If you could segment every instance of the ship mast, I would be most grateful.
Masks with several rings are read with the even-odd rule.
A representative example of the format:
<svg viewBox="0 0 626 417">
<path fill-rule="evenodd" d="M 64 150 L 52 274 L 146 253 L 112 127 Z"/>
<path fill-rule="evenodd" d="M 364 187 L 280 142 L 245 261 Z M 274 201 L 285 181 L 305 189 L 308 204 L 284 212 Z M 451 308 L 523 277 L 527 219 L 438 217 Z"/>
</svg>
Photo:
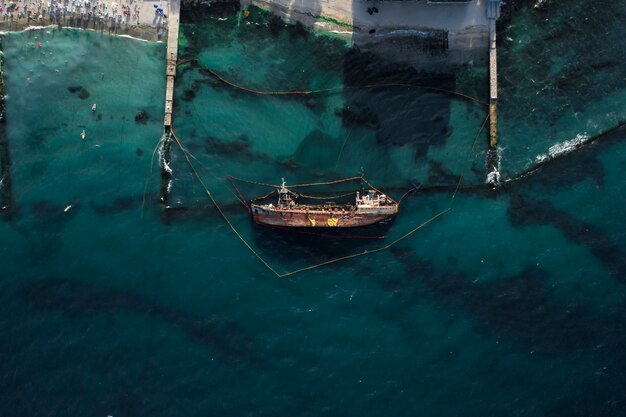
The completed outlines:
<svg viewBox="0 0 626 417">
<path fill-rule="evenodd" d="M 285 178 L 282 178 L 282 182 L 281 187 L 278 191 L 279 198 L 278 199 L 278 208 L 292 208 L 296 204 L 291 197 L 292 193 L 295 197 L 295 193 L 291 192 L 286 186 Z"/>
</svg>

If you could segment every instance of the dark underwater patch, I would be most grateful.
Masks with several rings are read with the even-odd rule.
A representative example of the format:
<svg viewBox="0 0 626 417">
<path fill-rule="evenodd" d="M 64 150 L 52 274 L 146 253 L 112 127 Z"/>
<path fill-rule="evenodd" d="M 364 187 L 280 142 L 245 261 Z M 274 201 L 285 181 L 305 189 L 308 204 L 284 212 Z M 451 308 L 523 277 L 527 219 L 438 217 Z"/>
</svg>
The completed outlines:
<svg viewBox="0 0 626 417">
<path fill-rule="evenodd" d="M 626 14 L 623 7 L 617 7 L 613 2 L 585 0 L 574 2 L 512 0 L 504 8 L 502 17 L 498 23 L 498 39 L 506 39 L 518 33 L 518 27 L 506 25 L 516 10 L 525 10 L 530 30 L 544 35 L 518 48 L 504 48 L 499 56 L 499 68 L 503 68 L 499 87 L 503 113 L 510 109 L 511 114 L 533 114 L 530 120 L 550 126 L 573 109 L 577 111 L 584 111 L 591 102 L 598 101 L 623 88 L 624 59 L 626 51 L 621 45 L 620 39 L 612 34 L 620 33 Z M 561 55 L 553 51 L 575 51 L 579 58 L 571 58 L 564 64 L 560 61 Z M 528 91 L 541 91 L 540 99 L 530 99 Z M 602 27 L 601 33 L 594 31 L 593 27 Z"/>
<path fill-rule="evenodd" d="M 476 282 L 474 278 L 460 273 L 440 272 L 431 264 L 416 257 L 411 250 L 394 247 L 390 250 L 396 260 L 404 264 L 410 277 L 422 281 L 437 299 L 461 308 L 474 316 L 476 327 L 499 337 L 501 336 L 520 344 L 526 349 L 539 353 L 564 352 L 579 352 L 593 349 L 602 338 L 601 328 L 584 306 L 579 304 L 571 304 L 564 305 L 554 302 L 550 289 L 543 285 L 543 276 L 547 271 L 534 267 L 529 267 L 518 275 L 483 284 Z M 405 283 L 404 289 L 395 291 L 410 291 L 414 284 Z"/>
<path fill-rule="evenodd" d="M 236 160 L 242 160 L 252 162 L 256 161 L 267 162 L 272 161 L 272 158 L 267 154 L 253 150 L 251 145 L 247 136 L 242 135 L 238 138 L 230 141 L 224 141 L 212 136 L 206 136 L 204 139 L 204 148 L 207 153 L 211 153 L 229 157 Z"/>
<path fill-rule="evenodd" d="M 207 317 L 195 315 L 188 312 L 172 308 L 133 293 L 114 289 L 102 289 L 81 281 L 62 278 L 47 278 L 23 285 L 18 292 L 21 299 L 30 306 L 41 310 L 59 312 L 70 317 L 82 317 L 98 314 L 129 313 L 146 314 L 162 320 L 182 330 L 189 339 L 206 347 L 219 354 L 224 358 L 234 362 L 256 363 L 257 357 L 253 340 L 236 323 L 223 319 L 216 315 Z"/>
<path fill-rule="evenodd" d="M 614 239 L 589 223 L 577 219 L 572 215 L 556 208 L 549 201 L 531 199 L 518 194 L 511 197 L 508 213 L 509 219 L 514 226 L 519 227 L 538 225 L 550 225 L 561 231 L 567 239 L 576 244 L 586 247 L 596 258 L 602 262 L 612 276 L 621 281 L 626 283 L 626 255 Z"/>
<path fill-rule="evenodd" d="M 34 203 L 31 210 L 33 217 L 43 217 L 47 218 L 61 216 L 72 216 L 81 206 L 80 200 L 75 200 L 68 204 L 57 204 L 51 203 L 47 201 L 42 200 Z M 64 210 L 71 204 L 71 210 Z M 68 212 L 72 212 L 68 214 Z"/>
<path fill-rule="evenodd" d="M 195 91 L 191 89 L 188 89 L 184 91 L 181 97 L 181 98 L 183 101 L 190 102 L 194 99 L 196 94 Z"/>
<path fill-rule="evenodd" d="M 460 176 L 453 174 L 450 170 L 446 168 L 442 162 L 437 161 L 429 160 L 428 183 L 431 184 L 441 184 L 456 185 L 460 178 Z"/>
<path fill-rule="evenodd" d="M 349 126 L 362 126 L 371 129 L 376 130 L 380 128 L 380 121 L 378 117 L 369 107 L 365 107 L 356 112 L 344 107 L 345 108 L 339 109 L 335 109 L 335 115 L 341 117 L 344 123 Z"/>
<path fill-rule="evenodd" d="M 99 204 L 93 201 L 90 202 L 90 207 L 98 214 L 103 216 L 116 214 L 128 211 L 139 208 L 143 200 L 142 196 L 137 197 L 120 197 L 116 198 L 105 204 Z"/>
<path fill-rule="evenodd" d="M 134 118 L 135 122 L 139 124 L 146 124 L 150 119 L 150 115 L 144 110 L 139 110 L 136 114 Z"/>
<path fill-rule="evenodd" d="M 76 95 L 81 99 L 85 99 L 89 98 L 90 94 L 84 87 L 80 86 L 71 86 L 67 88 L 69 92 Z"/>
<path fill-rule="evenodd" d="M 236 17 L 241 8 L 239 1 L 210 1 L 212 2 L 192 3 L 184 3 L 180 10 L 180 22 L 186 24 L 195 24 L 206 23 L 207 18 L 232 18 Z"/>
</svg>

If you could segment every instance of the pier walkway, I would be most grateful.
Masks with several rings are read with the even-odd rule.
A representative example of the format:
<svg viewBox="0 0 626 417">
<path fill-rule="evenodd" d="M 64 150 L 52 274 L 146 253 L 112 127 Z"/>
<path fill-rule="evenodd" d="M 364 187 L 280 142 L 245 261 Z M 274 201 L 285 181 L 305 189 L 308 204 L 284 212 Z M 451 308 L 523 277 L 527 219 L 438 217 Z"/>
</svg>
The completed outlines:
<svg viewBox="0 0 626 417">
<path fill-rule="evenodd" d="M 166 130 L 171 129 L 172 123 L 174 84 L 177 66 L 178 40 L 180 17 L 180 0 L 169 0 L 169 7 L 167 41 L 166 64 L 166 71 L 167 81 L 166 86 L 165 107 L 164 126 Z"/>
<path fill-rule="evenodd" d="M 497 145 L 497 92 L 498 88 L 497 73 L 497 59 L 496 36 L 496 22 L 500 15 L 501 0 L 488 0 L 487 9 L 487 17 L 489 21 L 489 70 L 490 92 L 489 110 L 490 120 L 490 139 L 489 141 L 490 147 L 495 148 Z"/>
</svg>

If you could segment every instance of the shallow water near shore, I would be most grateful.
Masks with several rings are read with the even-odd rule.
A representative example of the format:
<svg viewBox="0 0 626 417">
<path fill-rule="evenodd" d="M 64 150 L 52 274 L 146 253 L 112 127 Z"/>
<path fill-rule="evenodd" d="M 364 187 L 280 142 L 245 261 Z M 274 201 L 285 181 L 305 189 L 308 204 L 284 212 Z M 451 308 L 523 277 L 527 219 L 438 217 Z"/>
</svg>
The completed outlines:
<svg viewBox="0 0 626 417">
<path fill-rule="evenodd" d="M 451 207 L 447 212 L 388 249 L 278 279 L 233 234 L 193 174 L 180 149 L 173 145 L 171 209 L 163 213 L 159 204 L 158 146 L 162 131 L 166 46 L 83 31 L 46 29 L 2 36 L 6 101 L 6 137 L 10 147 L 14 210 L 0 219 L 0 296 L 1 414 L 26 416 L 107 415 L 119 416 L 254 415 L 602 416 L 623 414 L 624 334 L 624 285 L 626 281 L 626 226 L 622 200 L 626 132 L 620 128 L 573 152 L 568 141 L 592 139 L 625 119 L 624 53 L 617 42 L 623 6 L 589 15 L 608 29 L 594 38 L 608 48 L 601 59 L 590 53 L 581 33 L 562 30 L 583 11 L 571 5 L 540 9 L 522 6 L 500 34 L 502 180 L 511 179 L 538 162 L 552 159 L 543 168 L 494 192 L 486 185 L 486 132 L 479 132 L 487 114 L 482 104 L 448 93 L 422 87 L 437 87 L 485 100 L 486 68 L 443 68 L 427 75 L 358 51 L 344 41 L 282 23 L 256 8 L 247 20 L 227 8 L 183 10 L 174 128 L 204 183 L 239 233 L 279 274 L 386 245 Z M 337 239 L 287 233 L 253 226 L 226 175 L 262 182 L 319 182 L 354 176 L 362 167 L 368 180 L 397 198 L 419 182 L 421 189 L 404 197 L 398 218 L 385 227 L 358 232 L 386 239 Z M 221 82 L 211 72 L 238 86 L 257 91 L 333 90 L 304 96 L 254 94 Z M 262 195 L 272 189 L 235 182 L 246 199 Z M 347 190 L 343 185 L 312 190 L 327 194 Z M 546 19 L 552 22 L 553 36 L 545 36 Z M 562 51 L 563 63 L 545 50 Z M 601 82 L 601 92 L 588 87 Z"/>
</svg>

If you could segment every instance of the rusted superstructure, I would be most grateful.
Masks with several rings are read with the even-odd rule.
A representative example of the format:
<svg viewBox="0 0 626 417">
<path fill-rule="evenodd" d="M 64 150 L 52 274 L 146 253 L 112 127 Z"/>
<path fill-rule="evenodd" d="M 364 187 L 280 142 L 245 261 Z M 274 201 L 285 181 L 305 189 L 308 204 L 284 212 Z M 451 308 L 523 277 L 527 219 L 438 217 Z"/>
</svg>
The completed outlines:
<svg viewBox="0 0 626 417">
<path fill-rule="evenodd" d="M 387 221 L 395 217 L 398 211 L 398 203 L 386 195 L 377 190 L 370 190 L 366 193 L 356 192 L 356 197 L 353 204 L 339 204 L 328 202 L 317 205 L 309 204 L 298 204 L 295 200 L 299 195 L 287 188 L 284 179 L 278 191 L 278 200 L 276 206 L 272 203 L 262 204 L 252 201 L 250 206 L 253 219 L 257 224 L 287 227 L 331 227 L 344 228 L 365 226 Z"/>
</svg>

